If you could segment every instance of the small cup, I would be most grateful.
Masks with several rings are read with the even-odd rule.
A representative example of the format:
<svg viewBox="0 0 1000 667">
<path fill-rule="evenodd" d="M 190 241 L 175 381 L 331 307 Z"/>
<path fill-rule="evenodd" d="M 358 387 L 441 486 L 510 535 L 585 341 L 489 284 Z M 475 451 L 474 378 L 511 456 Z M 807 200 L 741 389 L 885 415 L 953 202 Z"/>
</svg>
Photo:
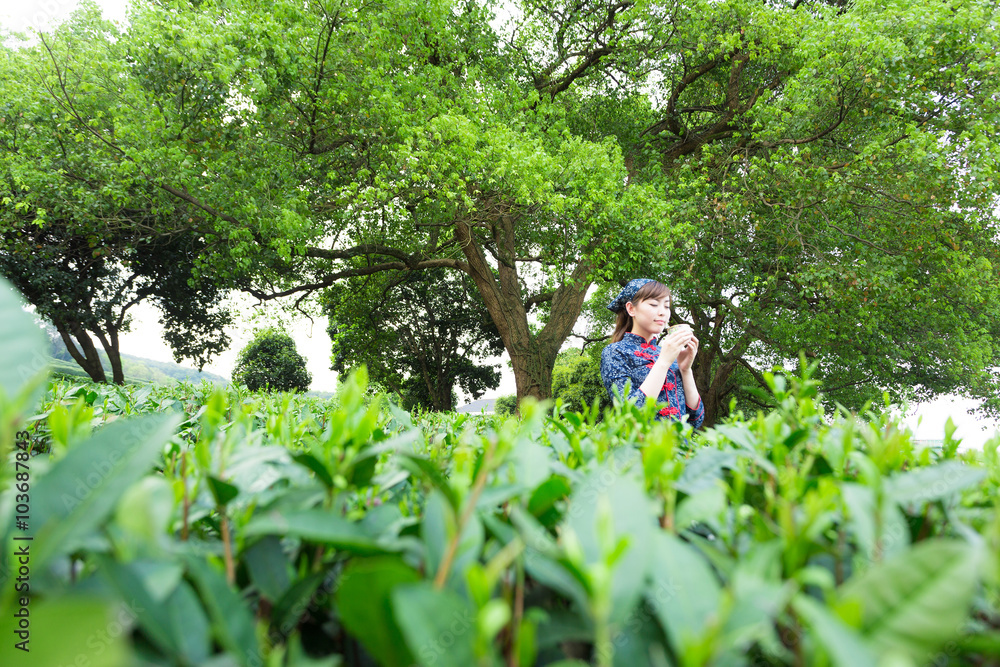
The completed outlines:
<svg viewBox="0 0 1000 667">
<path fill-rule="evenodd" d="M 685 330 L 691 332 L 693 331 L 690 325 L 683 323 L 668 326 L 667 333 L 668 336 L 679 330 Z M 688 347 L 686 343 L 683 348 L 685 349 Z"/>
</svg>

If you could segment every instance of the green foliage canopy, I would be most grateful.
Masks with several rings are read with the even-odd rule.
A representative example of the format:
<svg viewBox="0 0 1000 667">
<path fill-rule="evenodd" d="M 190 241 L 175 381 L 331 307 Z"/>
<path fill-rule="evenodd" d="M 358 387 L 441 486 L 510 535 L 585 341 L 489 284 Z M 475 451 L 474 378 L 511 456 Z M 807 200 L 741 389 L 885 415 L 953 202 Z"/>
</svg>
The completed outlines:
<svg viewBox="0 0 1000 667">
<path fill-rule="evenodd" d="M 501 416 L 509 416 L 514 414 L 518 405 L 517 399 L 515 395 L 501 395 L 496 398 L 494 402 L 494 414 Z"/>
<path fill-rule="evenodd" d="M 511 358 L 519 396 L 549 396 L 555 355 L 575 325 L 590 285 L 655 274 L 675 287 L 679 316 L 690 320 L 703 343 L 695 375 L 712 424 L 745 382 L 765 387 L 763 371 L 774 364 L 794 364 L 800 350 L 818 362 L 831 397 L 855 408 L 876 392 L 913 387 L 920 398 L 946 391 L 989 399 L 988 409 L 997 408 L 998 252 L 995 206 L 998 106 L 997 6 L 987 0 L 895 2 L 653 2 L 507 3 L 499 20 L 492 4 L 444 0 L 201 2 L 140 3 L 126 32 L 112 40 L 79 19 L 89 45 L 83 56 L 68 47 L 70 32 L 5 58 L 34 58 L 32 83 L 59 108 L 81 149 L 100 156 L 114 183 L 142 182 L 195 210 L 206 222 L 198 268 L 264 299 L 307 295 L 350 277 L 442 267 L 472 278 Z"/>
<path fill-rule="evenodd" d="M 165 336 L 177 360 L 190 357 L 200 369 L 215 354 L 229 346 L 224 329 L 231 315 L 221 304 L 225 292 L 218 284 L 195 275 L 195 261 L 207 250 L 203 216 L 136 173 L 134 162 L 125 159 L 109 140 L 115 130 L 97 122 L 121 112 L 115 105 L 122 101 L 107 91 L 108 80 L 119 78 L 107 68 L 126 59 L 127 48 L 114 26 L 97 18 L 93 6 L 83 10 L 34 48 L 0 48 L 0 273 L 12 281 L 41 316 L 55 325 L 71 357 L 97 382 L 107 379 L 93 335 L 108 358 L 114 383 L 124 382 L 118 335 L 130 330 L 131 310 L 141 302 L 152 303 L 161 313 Z M 81 127 L 78 122 L 85 117 L 95 119 Z"/>
<path fill-rule="evenodd" d="M 600 374 L 600 355 L 607 342 L 596 345 L 589 345 L 587 349 L 570 348 L 558 354 L 553 371 L 552 394 L 553 399 L 562 399 L 565 409 L 580 412 L 591 409 L 596 401 L 600 409 L 610 404 L 610 398 Z"/>
<path fill-rule="evenodd" d="M 418 407 L 441 411 L 451 411 L 456 385 L 477 400 L 486 389 L 496 389 L 501 378 L 495 366 L 480 365 L 478 360 L 503 353 L 503 344 L 471 280 L 466 276 L 441 269 L 429 269 L 421 272 L 388 272 L 344 280 L 330 287 L 323 296 L 323 306 L 331 324 L 328 329 L 333 345 L 333 369 L 342 375 L 364 363 L 371 379 L 401 396 L 403 409 Z"/>
<path fill-rule="evenodd" d="M 256 331 L 252 340 L 240 351 L 233 373 L 233 380 L 245 386 L 252 391 L 267 389 L 274 391 L 307 391 L 312 378 L 306 367 L 306 360 L 298 353 L 293 339 L 287 333 L 271 328 Z"/>
</svg>

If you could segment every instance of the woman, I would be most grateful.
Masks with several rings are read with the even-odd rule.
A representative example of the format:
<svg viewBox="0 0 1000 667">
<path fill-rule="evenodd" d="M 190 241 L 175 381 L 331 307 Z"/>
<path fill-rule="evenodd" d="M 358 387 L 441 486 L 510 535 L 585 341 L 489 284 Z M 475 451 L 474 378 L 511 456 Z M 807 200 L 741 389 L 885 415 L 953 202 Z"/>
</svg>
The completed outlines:
<svg viewBox="0 0 1000 667">
<path fill-rule="evenodd" d="M 680 419 L 685 413 L 696 428 L 704 421 L 705 410 L 695 383 L 691 366 L 697 353 L 699 341 L 687 325 L 678 326 L 657 345 L 654 340 L 664 329 L 670 317 L 671 294 L 665 285 L 650 279 L 633 279 L 607 307 L 618 316 L 611 342 L 602 352 L 601 375 L 610 396 L 614 396 L 615 389 L 627 399 L 641 406 L 649 398 L 669 405 L 659 411 L 659 418 Z M 626 385 L 630 380 L 630 388 L 626 394 Z"/>
</svg>

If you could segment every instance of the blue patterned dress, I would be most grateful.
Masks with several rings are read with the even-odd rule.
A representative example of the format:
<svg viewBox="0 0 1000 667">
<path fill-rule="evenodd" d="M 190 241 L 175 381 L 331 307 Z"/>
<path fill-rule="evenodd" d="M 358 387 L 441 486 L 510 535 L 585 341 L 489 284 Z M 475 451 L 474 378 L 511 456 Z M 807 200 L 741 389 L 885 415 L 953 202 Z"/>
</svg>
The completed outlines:
<svg viewBox="0 0 1000 667">
<path fill-rule="evenodd" d="M 604 385 L 613 399 L 615 387 L 627 399 L 639 406 L 643 405 L 648 397 L 640 389 L 661 350 L 655 342 L 648 342 L 638 335 L 628 332 L 622 340 L 608 345 L 602 352 L 601 365 L 601 373 Z M 697 428 L 704 421 L 705 411 L 703 403 L 700 398 L 696 409 L 688 408 L 685 401 L 685 394 L 678 364 L 676 359 L 668 370 L 664 383 L 657 397 L 657 402 L 669 405 L 659 411 L 658 419 L 669 418 L 680 419 L 681 414 L 686 413 L 691 424 Z M 631 387 L 627 395 L 624 393 L 627 380 L 631 380 Z"/>
</svg>

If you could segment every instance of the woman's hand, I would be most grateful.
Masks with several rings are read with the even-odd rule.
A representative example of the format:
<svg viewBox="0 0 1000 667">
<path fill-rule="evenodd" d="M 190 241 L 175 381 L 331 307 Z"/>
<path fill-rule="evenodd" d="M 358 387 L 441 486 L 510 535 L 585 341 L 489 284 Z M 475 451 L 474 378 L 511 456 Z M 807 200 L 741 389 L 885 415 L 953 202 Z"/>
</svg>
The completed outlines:
<svg viewBox="0 0 1000 667">
<path fill-rule="evenodd" d="M 687 346 L 680 351 L 677 356 L 677 360 L 680 372 L 684 373 L 690 370 L 694 359 L 698 350 L 699 341 L 692 333 Z"/>
<path fill-rule="evenodd" d="M 691 342 L 696 340 L 691 330 L 683 327 L 669 334 L 660 342 L 661 353 L 657 361 L 662 364 L 670 366 L 676 359 L 679 363 L 685 351 L 685 346 L 690 347 Z"/>
</svg>

